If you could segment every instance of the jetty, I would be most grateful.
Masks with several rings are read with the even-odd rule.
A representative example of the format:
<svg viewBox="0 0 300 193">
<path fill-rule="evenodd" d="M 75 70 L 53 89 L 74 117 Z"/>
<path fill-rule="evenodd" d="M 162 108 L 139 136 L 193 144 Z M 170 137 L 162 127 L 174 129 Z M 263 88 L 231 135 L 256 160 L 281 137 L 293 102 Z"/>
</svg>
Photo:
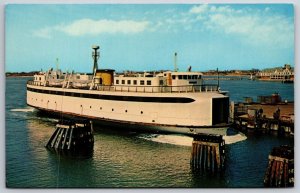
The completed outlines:
<svg viewBox="0 0 300 193">
<path fill-rule="evenodd" d="M 205 77 L 204 75 L 203 80 L 241 80 L 246 79 L 246 77 L 240 76 L 224 76 L 216 77 L 218 76 L 213 76 Z"/>
</svg>

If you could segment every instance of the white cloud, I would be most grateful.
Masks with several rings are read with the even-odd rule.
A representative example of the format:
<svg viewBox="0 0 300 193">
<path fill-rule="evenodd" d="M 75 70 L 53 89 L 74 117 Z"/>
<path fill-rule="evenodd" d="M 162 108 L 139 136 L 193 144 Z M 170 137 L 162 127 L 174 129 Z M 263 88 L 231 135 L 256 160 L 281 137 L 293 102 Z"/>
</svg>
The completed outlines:
<svg viewBox="0 0 300 193">
<path fill-rule="evenodd" d="M 207 4 L 201 4 L 203 5 L 193 6 L 189 11 L 190 13 L 197 14 L 202 14 L 208 11 L 208 7 L 209 8 Z"/>
<path fill-rule="evenodd" d="M 120 20 L 119 21 L 109 20 L 103 19 L 103 20 L 81 19 L 66 25 L 65 24 L 61 24 L 56 26 L 43 28 L 36 31 L 34 33 L 35 36 L 46 38 L 50 38 L 51 36 L 51 32 L 56 31 L 64 32 L 65 33 L 71 36 L 97 35 L 104 33 L 112 34 L 119 33 L 128 34 L 132 34 L 139 33 L 145 30 L 149 24 L 149 22 L 147 21 Z"/>
<path fill-rule="evenodd" d="M 280 45 L 281 47 L 285 47 L 293 45 L 294 37 L 293 38 L 294 31 L 293 22 L 286 17 L 282 15 L 275 13 L 271 13 L 265 14 L 271 10 L 267 7 L 264 11 L 260 11 L 252 9 L 234 9 L 229 6 L 215 6 L 201 5 L 192 7 L 189 12 L 196 18 L 203 23 L 202 27 L 207 29 L 212 30 L 218 33 L 224 33 L 228 35 L 233 35 L 240 38 L 245 42 L 258 45 L 262 44 L 273 45 Z"/>
<path fill-rule="evenodd" d="M 38 37 L 50 39 L 51 37 L 51 28 L 47 27 L 40 29 L 33 32 L 33 35 Z"/>
<path fill-rule="evenodd" d="M 141 21 L 141 22 L 129 20 L 114 21 L 112 20 L 97 20 L 97 21 L 89 19 L 82 19 L 76 21 L 69 25 L 59 27 L 58 29 L 68 34 L 73 36 L 88 35 L 97 35 L 103 33 L 125 33 L 123 34 L 137 33 L 141 32 L 145 30 L 149 22 L 145 21 Z"/>
</svg>

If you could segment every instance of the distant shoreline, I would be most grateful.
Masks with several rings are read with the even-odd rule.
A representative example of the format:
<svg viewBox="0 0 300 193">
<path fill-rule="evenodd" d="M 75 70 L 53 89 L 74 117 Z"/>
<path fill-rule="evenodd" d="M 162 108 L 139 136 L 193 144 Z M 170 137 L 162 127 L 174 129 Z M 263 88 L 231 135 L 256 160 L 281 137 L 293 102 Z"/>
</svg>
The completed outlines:
<svg viewBox="0 0 300 193">
<path fill-rule="evenodd" d="M 35 74 L 39 74 L 38 73 L 37 71 L 33 71 L 31 72 L 7 72 L 5 73 L 6 77 L 33 77 Z"/>
<path fill-rule="evenodd" d="M 10 76 L 6 76 L 6 78 L 22 78 L 29 77 L 33 77 L 33 75 L 26 75 L 20 76 L 22 75 L 18 76 L 20 75 L 14 75 Z"/>
<path fill-rule="evenodd" d="M 231 73 L 225 72 L 220 71 L 219 73 L 215 72 L 202 72 L 203 74 L 203 76 L 234 76 L 238 77 L 241 76 L 250 76 L 251 74 L 251 72 L 235 73 L 229 72 Z M 37 72 L 7 72 L 5 73 L 6 77 L 33 77 L 34 75 L 40 73 L 36 71 Z"/>
</svg>

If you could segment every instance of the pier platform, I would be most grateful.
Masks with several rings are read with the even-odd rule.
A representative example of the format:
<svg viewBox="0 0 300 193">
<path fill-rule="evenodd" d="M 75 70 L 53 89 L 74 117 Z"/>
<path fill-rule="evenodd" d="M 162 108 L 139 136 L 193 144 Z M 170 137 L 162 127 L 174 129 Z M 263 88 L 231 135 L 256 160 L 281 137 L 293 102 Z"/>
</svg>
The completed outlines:
<svg viewBox="0 0 300 193">
<path fill-rule="evenodd" d="M 237 129 L 244 131 L 259 131 L 268 132 L 273 130 L 278 132 L 285 133 L 294 134 L 294 103 L 290 102 L 288 103 L 284 103 L 280 102 L 275 104 L 253 103 L 240 103 L 234 105 L 234 109 L 233 122 Z"/>
</svg>

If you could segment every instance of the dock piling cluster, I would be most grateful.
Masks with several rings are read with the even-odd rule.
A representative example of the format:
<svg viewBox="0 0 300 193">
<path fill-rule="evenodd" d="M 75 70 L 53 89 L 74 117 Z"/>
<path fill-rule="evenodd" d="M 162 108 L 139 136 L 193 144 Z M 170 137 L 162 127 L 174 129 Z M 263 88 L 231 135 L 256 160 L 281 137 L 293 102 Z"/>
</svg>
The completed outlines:
<svg viewBox="0 0 300 193">
<path fill-rule="evenodd" d="M 68 120 L 65 120 L 60 122 L 56 125 L 56 129 L 50 138 L 46 145 L 46 148 L 51 149 L 53 149 L 57 151 L 75 151 L 81 149 L 87 148 L 88 149 L 92 148 L 94 144 L 94 139 L 90 122 L 86 121 L 76 122 Z"/>
<path fill-rule="evenodd" d="M 225 153 L 225 142 L 222 137 L 221 135 L 209 135 L 199 134 L 194 136 L 193 143 L 192 142 L 191 162 L 190 160 L 191 165 L 194 170 L 207 171 L 211 172 L 220 171 L 224 169 Z"/>
<path fill-rule="evenodd" d="M 281 146 L 279 147 L 275 147 L 273 148 L 271 153 L 269 156 L 269 161 L 267 169 L 265 174 L 264 181 L 264 186 L 267 187 L 293 187 L 294 185 L 294 148 L 287 146 Z"/>
</svg>

